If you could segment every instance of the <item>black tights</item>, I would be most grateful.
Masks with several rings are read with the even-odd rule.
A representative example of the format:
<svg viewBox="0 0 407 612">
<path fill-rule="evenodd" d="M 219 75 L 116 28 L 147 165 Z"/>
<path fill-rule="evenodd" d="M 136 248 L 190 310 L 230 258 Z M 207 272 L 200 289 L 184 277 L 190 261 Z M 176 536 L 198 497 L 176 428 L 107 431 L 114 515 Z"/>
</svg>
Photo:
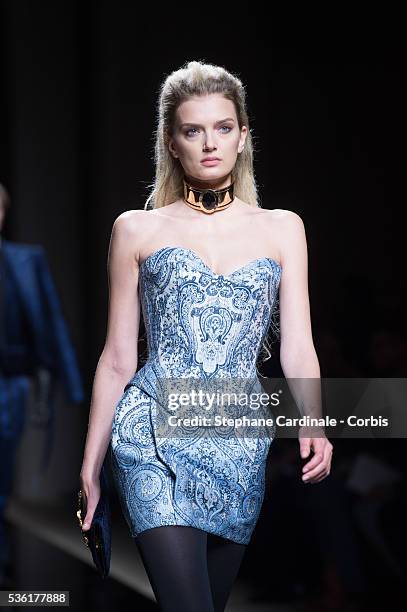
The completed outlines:
<svg viewBox="0 0 407 612">
<path fill-rule="evenodd" d="M 193 527 L 185 526 L 161 526 L 144 531 L 136 537 L 136 542 L 159 607 L 162 612 L 223 612 L 246 549 L 246 545 L 237 543 Z"/>
</svg>

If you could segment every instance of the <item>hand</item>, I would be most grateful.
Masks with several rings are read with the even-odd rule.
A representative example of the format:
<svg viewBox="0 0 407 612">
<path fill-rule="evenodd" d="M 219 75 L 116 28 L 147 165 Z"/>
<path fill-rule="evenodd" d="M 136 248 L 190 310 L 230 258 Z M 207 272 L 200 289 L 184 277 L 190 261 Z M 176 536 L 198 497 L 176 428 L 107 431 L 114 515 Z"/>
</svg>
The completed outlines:
<svg viewBox="0 0 407 612">
<path fill-rule="evenodd" d="M 329 475 L 331 467 L 331 462 L 333 449 L 333 445 L 329 441 L 324 434 L 322 430 L 318 431 L 313 437 L 302 437 L 306 432 L 306 428 L 300 428 L 300 435 L 299 439 L 300 447 L 300 453 L 302 458 L 308 457 L 312 447 L 314 453 L 313 457 L 303 467 L 303 474 L 302 478 L 304 483 L 315 483 L 319 482 Z"/>
<path fill-rule="evenodd" d="M 81 475 L 80 480 L 80 488 L 83 496 L 85 517 L 82 516 L 82 531 L 87 531 L 90 529 L 95 511 L 101 495 L 100 482 L 99 478 L 95 479 L 88 478 Z"/>
</svg>

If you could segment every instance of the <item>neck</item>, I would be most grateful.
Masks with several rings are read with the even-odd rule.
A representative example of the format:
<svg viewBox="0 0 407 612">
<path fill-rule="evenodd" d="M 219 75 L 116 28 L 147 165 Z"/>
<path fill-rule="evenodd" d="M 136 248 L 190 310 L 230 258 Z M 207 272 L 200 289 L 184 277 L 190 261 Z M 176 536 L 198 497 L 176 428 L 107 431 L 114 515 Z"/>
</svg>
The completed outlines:
<svg viewBox="0 0 407 612">
<path fill-rule="evenodd" d="M 211 189 L 216 190 L 225 188 L 229 186 L 232 182 L 233 178 L 231 174 L 229 174 L 225 177 L 222 177 L 205 181 L 192 177 L 188 175 L 185 175 L 185 180 L 192 188 L 200 190 Z"/>
<path fill-rule="evenodd" d="M 185 177 L 183 181 L 184 200 L 188 206 L 207 214 L 211 214 L 215 212 L 219 212 L 230 206 L 234 200 L 234 183 L 232 183 L 223 188 L 213 189 L 210 188 L 198 189 L 187 183 Z"/>
</svg>

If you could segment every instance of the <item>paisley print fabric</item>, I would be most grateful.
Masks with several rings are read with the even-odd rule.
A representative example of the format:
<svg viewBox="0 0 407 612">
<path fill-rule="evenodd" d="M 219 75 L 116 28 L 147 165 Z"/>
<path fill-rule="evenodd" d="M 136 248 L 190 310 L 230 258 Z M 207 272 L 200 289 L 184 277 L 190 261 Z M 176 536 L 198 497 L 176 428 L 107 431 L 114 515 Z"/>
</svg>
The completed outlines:
<svg viewBox="0 0 407 612">
<path fill-rule="evenodd" d="M 160 380 L 194 378 L 200 381 L 247 380 L 247 390 L 263 391 L 257 377 L 256 362 L 263 342 L 270 325 L 277 298 L 282 269 L 279 263 L 267 257 L 254 260 L 227 275 L 215 274 L 194 250 L 177 246 L 160 248 L 141 264 L 139 277 L 141 306 L 147 334 L 148 360 L 127 384 L 115 410 L 110 444 L 113 474 L 124 515 L 133 537 L 147 529 L 164 525 L 182 525 L 196 527 L 240 543 L 248 544 L 256 524 L 264 497 L 266 459 L 273 436 L 263 437 L 232 436 L 219 427 L 209 433 L 198 427 L 189 437 L 161 437 L 157 427 L 157 411 L 161 406 Z"/>
</svg>

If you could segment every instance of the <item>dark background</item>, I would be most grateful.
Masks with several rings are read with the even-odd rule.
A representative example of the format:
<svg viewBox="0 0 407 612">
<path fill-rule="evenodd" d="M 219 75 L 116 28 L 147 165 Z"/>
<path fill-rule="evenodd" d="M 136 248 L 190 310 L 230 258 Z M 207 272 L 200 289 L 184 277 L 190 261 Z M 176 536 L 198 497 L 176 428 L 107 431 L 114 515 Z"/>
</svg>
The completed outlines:
<svg viewBox="0 0 407 612">
<path fill-rule="evenodd" d="M 223 65 L 240 76 L 247 88 L 249 114 L 256 144 L 255 167 L 262 207 L 292 209 L 304 219 L 308 240 L 311 307 L 315 332 L 326 327 L 336 331 L 347 350 L 347 358 L 366 375 L 373 374 L 366 354 L 370 337 L 380 327 L 405 333 L 404 296 L 406 288 L 403 251 L 401 163 L 404 142 L 400 135 L 403 114 L 402 42 L 397 35 L 397 24 L 359 27 L 349 19 L 335 31 L 322 27 L 318 31 L 284 28 L 278 20 L 261 20 L 261 15 L 219 16 L 199 20 L 197 15 L 184 14 L 178 28 L 148 13 L 142 17 L 130 2 L 63 2 L 2 2 L 1 180 L 10 190 L 14 207 L 9 220 L 9 236 L 21 241 L 42 243 L 48 251 L 85 370 L 90 378 L 105 340 L 107 290 L 106 263 L 111 227 L 116 216 L 125 210 L 143 207 L 153 175 L 153 135 L 158 88 L 166 74 L 193 58 Z M 332 373 L 321 363 L 326 375 Z"/>
<path fill-rule="evenodd" d="M 167 74 L 192 59 L 223 65 L 242 79 L 247 88 L 249 116 L 256 144 L 255 167 L 262 207 L 291 209 L 301 216 L 306 227 L 309 255 L 309 285 L 314 337 L 323 376 L 407 376 L 405 299 L 406 295 L 404 206 L 405 190 L 400 169 L 406 142 L 402 135 L 405 109 L 403 56 L 406 52 L 400 16 L 311 13 L 267 16 L 253 4 L 226 6 L 202 5 L 196 9 L 173 4 L 166 8 L 139 6 L 132 2 L 18 1 L 1 2 L 0 180 L 10 192 L 12 203 L 4 233 L 9 240 L 42 244 L 46 249 L 90 397 L 95 368 L 104 343 L 107 319 L 107 252 L 113 220 L 123 211 L 143 207 L 153 175 L 153 135 L 158 88 Z M 404 439 L 360 442 L 337 441 L 334 457 L 348 456 L 362 448 L 398 467 L 404 458 Z M 267 374 L 277 367 L 277 355 L 264 367 Z M 88 407 L 83 406 L 83 428 L 87 423 Z"/>
</svg>

